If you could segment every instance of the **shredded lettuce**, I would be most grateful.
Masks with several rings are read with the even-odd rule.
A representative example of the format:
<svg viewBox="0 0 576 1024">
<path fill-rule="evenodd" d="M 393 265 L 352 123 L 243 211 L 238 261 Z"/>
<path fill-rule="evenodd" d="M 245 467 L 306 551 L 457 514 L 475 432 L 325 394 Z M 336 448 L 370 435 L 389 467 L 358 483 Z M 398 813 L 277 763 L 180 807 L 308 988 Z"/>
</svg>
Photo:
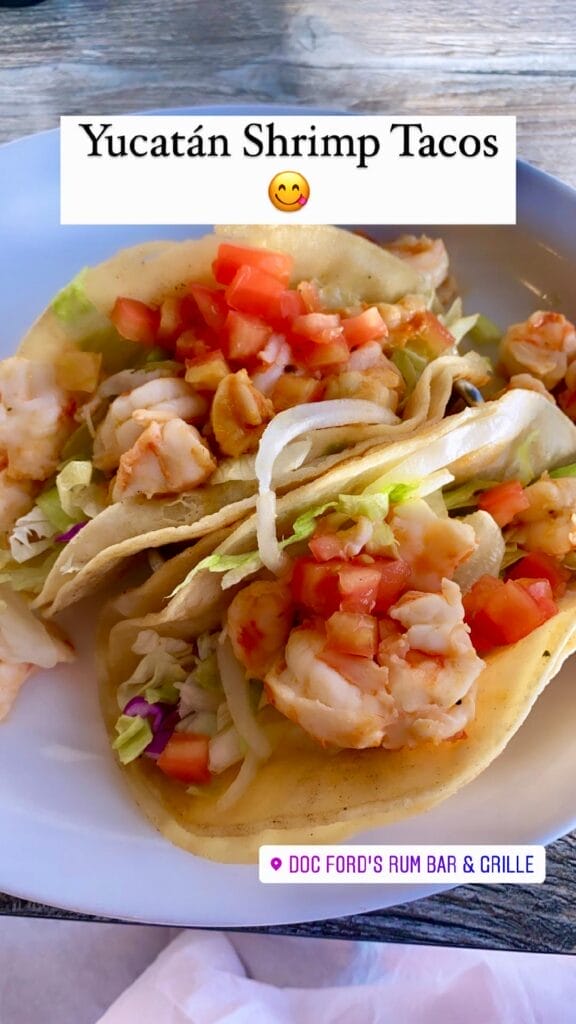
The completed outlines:
<svg viewBox="0 0 576 1024">
<path fill-rule="evenodd" d="M 93 450 L 93 439 L 87 424 L 85 422 L 71 434 L 63 447 L 61 455 L 63 464 L 72 459 L 90 460 Z"/>
<path fill-rule="evenodd" d="M 59 549 L 49 551 L 48 555 L 37 556 L 24 565 L 19 564 L 11 559 L 8 552 L 0 552 L 0 584 L 8 584 L 13 591 L 21 591 L 31 594 L 39 594 L 43 587 L 47 577 L 59 554 Z"/>
<path fill-rule="evenodd" d="M 115 728 L 118 735 L 116 739 L 112 744 L 113 749 L 117 752 L 120 762 L 125 765 L 133 761 L 140 756 L 150 743 L 153 737 L 152 729 L 148 720 L 139 716 L 133 716 L 121 715 L 116 722 Z"/>
<path fill-rule="evenodd" d="M 392 479 L 399 471 L 397 467 L 377 479 L 364 490 L 363 496 L 375 494 L 388 495 L 390 505 L 400 504 L 413 499 L 426 497 L 453 481 L 453 475 L 447 470 L 439 470 L 418 481 L 409 482 Z"/>
<path fill-rule="evenodd" d="M 190 571 L 182 582 L 170 594 L 171 598 L 187 587 L 196 575 L 202 571 L 221 572 L 225 574 L 222 581 L 223 589 L 227 589 L 262 567 L 262 562 L 257 550 L 238 555 L 222 555 L 212 554 L 203 559 Z M 280 547 L 285 548 L 295 543 L 305 540 L 312 535 L 316 527 L 316 519 L 329 509 L 337 507 L 337 502 L 333 501 L 305 511 L 294 521 L 292 534 L 280 542 Z"/>
<path fill-rule="evenodd" d="M 475 344 L 492 344 L 497 343 L 502 339 L 502 332 L 496 324 L 483 314 L 479 314 L 474 325 L 470 331 L 470 340 Z"/>
<path fill-rule="evenodd" d="M 474 507 L 477 505 L 476 499 L 477 495 L 498 485 L 502 481 L 488 480 L 483 480 L 478 478 L 475 478 L 457 487 L 443 492 L 444 501 L 447 509 L 450 511 Z"/>
<path fill-rule="evenodd" d="M 316 520 L 328 510 L 337 508 L 337 501 L 332 501 L 307 510 L 299 515 L 293 523 L 293 532 L 289 537 L 280 542 L 281 547 L 286 547 L 292 544 L 306 539 L 311 536 L 316 528 Z"/>
<path fill-rule="evenodd" d="M 58 474 L 56 480 L 56 487 L 62 509 L 73 521 L 78 517 L 79 506 L 78 501 L 86 487 L 90 484 L 92 477 L 92 462 L 83 460 L 72 460 L 65 465 Z"/>
<path fill-rule="evenodd" d="M 215 736 L 217 731 L 216 720 L 216 715 L 208 711 L 201 711 L 191 713 L 184 718 L 176 725 L 175 730 L 177 732 L 202 734 L 211 737 Z"/>
<path fill-rule="evenodd" d="M 338 505 L 338 510 L 354 519 L 361 517 L 365 517 L 374 522 L 385 519 L 388 513 L 390 505 L 390 497 L 388 493 L 375 493 L 377 494 L 355 495 L 349 495 L 343 494 L 339 496 Z"/>
<path fill-rule="evenodd" d="M 413 391 L 422 373 L 428 364 L 430 360 L 406 346 L 406 347 L 395 349 L 392 355 L 392 361 L 399 371 L 404 380 L 406 387 L 406 391 L 408 395 Z"/>
<path fill-rule="evenodd" d="M 145 364 L 156 363 L 166 361 L 167 355 L 166 349 L 164 349 L 160 346 L 156 346 L 149 350 L 146 356 L 145 360 Z"/>
<path fill-rule="evenodd" d="M 221 690 L 221 684 L 218 669 L 215 650 L 199 662 L 191 674 L 191 678 L 201 687 L 209 691 L 215 692 Z"/>
<path fill-rule="evenodd" d="M 239 555 L 210 555 L 203 559 L 189 572 L 181 583 L 169 594 L 170 599 L 175 596 L 181 591 L 186 588 L 196 575 L 205 570 L 225 573 L 233 569 L 239 569 L 244 567 L 252 561 L 259 562 L 255 566 L 255 570 L 262 566 L 257 554 L 251 552 Z"/>
<path fill-rule="evenodd" d="M 339 495 L 338 499 L 311 508 L 300 514 L 294 521 L 291 534 L 279 542 L 280 549 L 284 549 L 294 544 L 307 540 L 315 532 L 317 519 L 330 509 L 352 518 L 365 516 L 375 522 L 385 519 L 391 505 L 398 504 L 416 497 L 422 497 L 439 489 L 454 478 L 448 471 L 438 471 L 419 483 L 393 482 L 384 476 L 371 485 L 360 495 Z M 188 586 L 197 574 L 204 570 L 223 573 L 222 590 L 227 589 L 242 581 L 246 577 L 261 569 L 263 564 L 257 550 L 238 555 L 212 554 L 201 560 L 168 596 L 173 597 Z M 393 543 L 393 537 L 388 527 L 383 523 L 379 538 L 388 545 Z"/>
<path fill-rule="evenodd" d="M 550 471 L 548 475 L 554 479 L 566 477 L 571 477 L 576 476 L 576 463 L 572 463 L 565 466 L 559 467 Z"/>
<path fill-rule="evenodd" d="M 51 522 L 41 507 L 35 505 L 29 512 L 19 518 L 14 525 L 9 538 L 10 553 L 14 562 L 21 563 L 26 562 L 52 547 L 54 535 L 58 532 L 58 526 Z"/>
<path fill-rule="evenodd" d="M 179 692 L 171 679 L 158 685 L 146 687 L 143 692 L 146 701 L 151 704 L 159 703 L 176 704 L 179 699 Z"/>
<path fill-rule="evenodd" d="M 516 452 L 516 464 L 519 478 L 522 484 L 526 486 L 535 476 L 531 453 L 532 446 L 539 441 L 539 433 L 535 430 L 530 433 L 518 446 Z"/>
<path fill-rule="evenodd" d="M 504 554 L 501 565 L 501 571 L 505 570 L 525 556 L 526 552 L 520 548 L 515 542 L 506 542 Z"/>
<path fill-rule="evenodd" d="M 122 711 L 133 697 L 145 694 L 147 690 L 153 691 L 185 681 L 189 671 L 184 665 L 194 661 L 191 645 L 175 638 L 163 637 L 153 630 L 143 630 L 138 634 L 132 649 L 133 653 L 140 655 L 141 659 L 130 677 L 119 686 L 117 696 L 119 706 Z"/>
<path fill-rule="evenodd" d="M 465 316 L 463 315 L 462 300 L 458 297 L 453 303 L 449 310 L 443 315 L 439 316 L 440 321 L 445 325 L 453 336 L 457 344 L 469 333 L 473 330 L 480 318 L 480 314 L 476 314 Z"/>
<path fill-rule="evenodd" d="M 87 296 L 85 290 L 85 280 L 88 268 L 83 268 L 70 283 L 66 286 L 56 295 L 51 304 L 51 308 L 55 315 L 65 323 L 71 323 L 90 313 L 94 312 L 95 308 Z"/>
<path fill-rule="evenodd" d="M 68 530 L 78 519 L 67 515 L 64 511 L 62 507 L 58 490 L 56 486 L 52 486 L 39 495 L 37 499 L 37 504 L 40 508 L 48 521 L 53 525 L 56 533 L 62 533 Z"/>
<path fill-rule="evenodd" d="M 242 564 L 232 568 L 225 572 L 222 578 L 222 589 L 225 590 L 231 588 L 244 579 L 261 569 L 263 564 L 260 555 L 258 551 L 254 551 L 250 559 Z"/>
</svg>

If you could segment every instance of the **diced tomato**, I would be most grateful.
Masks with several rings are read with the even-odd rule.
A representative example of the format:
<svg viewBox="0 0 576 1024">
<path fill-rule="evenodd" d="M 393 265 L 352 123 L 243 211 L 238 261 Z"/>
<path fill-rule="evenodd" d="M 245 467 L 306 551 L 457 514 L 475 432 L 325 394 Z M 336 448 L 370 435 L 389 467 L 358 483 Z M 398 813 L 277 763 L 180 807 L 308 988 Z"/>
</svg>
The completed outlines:
<svg viewBox="0 0 576 1024">
<path fill-rule="evenodd" d="M 339 573 L 339 587 L 341 598 L 340 609 L 347 612 L 370 613 L 375 607 L 377 602 L 381 577 L 380 571 L 377 565 L 364 565 L 350 562 L 344 563 Z"/>
<path fill-rule="evenodd" d="M 119 334 L 125 339 L 152 347 L 157 343 L 157 336 L 160 323 L 160 310 L 155 309 L 143 302 L 133 299 L 120 297 L 116 301 L 110 315 L 111 320 Z"/>
<path fill-rule="evenodd" d="M 294 565 L 292 580 L 292 591 L 295 603 L 301 607 L 322 617 L 327 618 L 339 609 L 341 596 L 339 588 L 338 569 L 341 564 L 337 562 L 320 564 L 311 558 L 303 557 L 297 559 Z"/>
<path fill-rule="evenodd" d="M 371 658 L 376 654 L 378 639 L 378 624 L 376 618 L 370 615 L 360 613 L 340 612 L 335 612 L 326 622 L 327 648 L 355 655 Z"/>
<path fill-rule="evenodd" d="M 553 600 L 550 585 L 547 580 L 514 581 L 510 579 L 505 582 L 493 577 L 483 576 L 463 598 L 466 620 L 470 626 L 472 643 L 479 654 L 486 653 L 495 647 L 516 642 L 526 636 L 557 612 L 557 608 Z"/>
<path fill-rule="evenodd" d="M 501 589 L 502 581 L 497 577 L 486 574 L 479 578 L 469 591 L 463 596 L 463 602 L 467 616 L 475 614 L 486 605 L 493 594 Z"/>
<path fill-rule="evenodd" d="M 231 371 L 221 351 L 211 351 L 191 359 L 186 359 L 186 367 L 185 380 L 199 391 L 215 392 L 219 384 Z"/>
<path fill-rule="evenodd" d="M 374 610 L 377 615 L 385 614 L 407 588 L 411 574 L 411 569 L 408 563 L 400 559 L 376 559 L 374 564 L 378 567 L 380 578 L 376 603 Z"/>
<path fill-rule="evenodd" d="M 547 554 L 539 552 L 530 552 L 511 567 L 507 574 L 508 578 L 517 580 L 524 579 L 547 579 L 555 597 L 560 597 L 565 593 L 567 583 L 570 579 L 571 573 L 559 560 Z"/>
<path fill-rule="evenodd" d="M 369 692 L 374 692 L 385 688 L 387 680 L 387 669 L 379 666 L 370 658 L 353 655 L 330 649 L 326 647 L 319 656 L 321 660 L 338 672 L 346 679 L 361 690 Z"/>
<path fill-rule="evenodd" d="M 309 313 L 296 317 L 292 323 L 291 328 L 294 333 L 321 345 L 327 345 L 343 338 L 343 329 L 339 314 L 313 313 Z"/>
<path fill-rule="evenodd" d="M 521 483 L 517 480 L 513 480 L 498 485 L 482 493 L 478 500 L 478 507 L 491 515 L 499 526 L 503 527 L 509 524 L 519 512 L 523 511 L 529 507 L 529 502 Z"/>
<path fill-rule="evenodd" d="M 207 354 L 211 349 L 210 345 L 203 339 L 199 338 L 195 329 L 188 329 L 180 335 L 176 342 L 174 353 L 175 359 L 181 362 L 188 360 L 192 360 L 200 356 Z"/>
<path fill-rule="evenodd" d="M 538 606 L 541 614 L 543 616 L 542 621 L 546 621 L 558 612 L 558 608 L 554 600 L 551 586 L 548 579 L 527 579 L 519 578 L 515 582 L 529 593 Z"/>
<path fill-rule="evenodd" d="M 424 355 L 428 358 L 434 358 L 440 355 L 455 344 L 454 338 L 450 332 L 435 315 L 428 311 L 417 311 L 410 318 L 398 327 L 390 330 L 390 342 L 395 347 L 403 347 L 409 343 L 411 349 Z"/>
<path fill-rule="evenodd" d="M 319 563 L 312 559 L 305 557 L 298 559 L 295 565 L 292 583 L 295 602 L 322 617 L 327 618 L 335 611 L 369 614 L 373 611 L 377 614 L 384 614 L 406 588 L 410 575 L 410 567 L 403 560 L 383 559 L 373 559 L 366 564 L 360 557 L 350 560 L 335 559 Z"/>
<path fill-rule="evenodd" d="M 336 365 L 347 362 L 350 356 L 349 350 L 343 336 L 332 342 L 320 344 L 294 335 L 291 340 L 291 346 L 296 363 L 300 366 L 310 369 L 320 369 L 327 366 Z"/>
<path fill-rule="evenodd" d="M 286 290 L 280 295 L 277 321 L 279 325 L 292 321 L 296 318 L 305 314 L 307 311 L 304 299 L 299 291 L 295 290 Z"/>
<path fill-rule="evenodd" d="M 224 285 L 230 284 L 241 266 L 246 266 L 258 269 L 280 281 L 284 287 L 288 286 L 293 266 L 293 257 L 285 253 L 249 247 L 239 246 L 228 243 L 223 243 L 219 246 L 217 257 L 212 266 L 214 276 L 217 282 Z"/>
<path fill-rule="evenodd" d="M 326 562 L 335 559 L 346 559 L 345 544 L 346 546 L 346 538 L 343 538 L 341 533 L 335 531 L 330 532 L 316 532 L 308 542 L 309 548 L 316 560 L 320 562 Z"/>
<path fill-rule="evenodd" d="M 204 783 L 210 781 L 210 772 L 208 767 L 209 747 L 209 737 L 205 735 L 175 732 L 170 738 L 166 746 L 156 761 L 157 767 L 167 776 L 182 782 L 191 783 Z"/>
<path fill-rule="evenodd" d="M 289 373 L 283 373 L 276 383 L 270 397 L 276 412 L 291 408 L 297 405 L 320 400 L 324 390 L 324 386 L 322 382 L 308 376 L 299 376 Z"/>
<path fill-rule="evenodd" d="M 355 316 L 344 318 L 342 323 L 345 339 L 350 348 L 354 348 L 371 341 L 386 337 L 388 333 L 387 327 L 377 308 L 372 306 Z"/>
<path fill-rule="evenodd" d="M 264 348 L 272 334 L 272 328 L 261 319 L 251 315 L 232 310 L 228 314 L 226 319 L 227 351 L 230 359 L 245 360 L 255 356 Z"/>
<path fill-rule="evenodd" d="M 321 311 L 321 297 L 318 288 L 314 282 L 306 281 L 302 281 L 297 285 L 297 290 L 303 301 L 305 308 L 305 312 L 310 313 Z"/>
<path fill-rule="evenodd" d="M 224 290 L 211 288 L 201 285 L 193 284 L 189 286 L 189 290 L 197 305 L 202 318 L 208 327 L 216 331 L 220 331 L 224 326 L 228 312 L 228 307 Z"/>
<path fill-rule="evenodd" d="M 168 348 L 192 324 L 194 315 L 194 303 L 190 296 L 172 296 L 164 300 L 160 308 L 160 321 L 157 338 L 158 342 L 162 345 L 168 344 Z"/>
<path fill-rule="evenodd" d="M 280 299 L 285 293 L 285 289 L 282 283 L 276 278 L 259 269 L 245 265 L 240 268 L 227 288 L 225 294 L 227 302 L 231 308 L 255 316 L 261 317 L 266 321 L 281 319 Z"/>
</svg>

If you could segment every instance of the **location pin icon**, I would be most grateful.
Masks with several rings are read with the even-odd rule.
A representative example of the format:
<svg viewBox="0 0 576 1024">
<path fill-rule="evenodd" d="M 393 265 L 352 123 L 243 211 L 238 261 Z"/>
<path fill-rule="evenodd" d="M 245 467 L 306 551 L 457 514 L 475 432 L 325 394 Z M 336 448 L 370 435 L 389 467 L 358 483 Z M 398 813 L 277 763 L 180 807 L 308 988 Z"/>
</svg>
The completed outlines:
<svg viewBox="0 0 576 1024">
<path fill-rule="evenodd" d="M 282 861 L 281 858 L 277 857 L 273 857 L 271 860 L 271 864 L 272 868 L 277 872 L 282 865 Z"/>
</svg>

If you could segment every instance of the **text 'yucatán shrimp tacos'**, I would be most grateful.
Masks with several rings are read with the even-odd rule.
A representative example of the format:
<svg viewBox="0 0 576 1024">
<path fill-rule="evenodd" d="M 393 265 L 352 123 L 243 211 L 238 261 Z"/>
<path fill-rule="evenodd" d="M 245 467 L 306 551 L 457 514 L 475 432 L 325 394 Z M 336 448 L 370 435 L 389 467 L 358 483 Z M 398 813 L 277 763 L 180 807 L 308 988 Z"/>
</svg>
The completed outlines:
<svg viewBox="0 0 576 1024">
<path fill-rule="evenodd" d="M 576 536 L 572 522 L 576 505 L 576 428 L 551 402 L 536 393 L 513 391 L 497 402 L 466 411 L 388 449 L 364 454 L 277 500 L 275 520 L 253 515 L 215 547 L 208 538 L 165 563 L 140 589 L 120 596 L 104 613 L 99 647 L 102 705 L 111 740 L 138 804 L 166 838 L 198 855 L 229 862 L 253 862 L 262 843 L 328 841 L 427 810 L 471 781 L 502 751 L 574 646 L 576 635 Z"/>
<path fill-rule="evenodd" d="M 83 597 L 126 559 L 146 549 L 193 540 L 240 520 L 253 510 L 257 485 L 253 456 L 268 426 L 279 425 L 284 456 L 276 463 L 275 485 L 282 491 L 317 477 L 359 445 L 387 444 L 445 416 L 456 379 L 481 384 L 487 379 L 486 362 L 478 355 L 459 356 L 456 343 L 475 318 L 463 318 L 458 302 L 444 315 L 434 289 L 448 271 L 443 243 L 410 243 L 404 259 L 355 234 L 332 227 L 231 228 L 193 241 L 140 244 L 84 271 L 59 294 L 23 340 L 17 354 L 0 363 L 0 584 L 7 616 L 0 628 L 11 640 L 0 644 L 0 660 L 12 666 L 12 679 L 2 681 L 3 716 L 39 645 L 25 640 L 43 634 L 45 650 L 33 664 L 50 667 L 73 652 L 31 614 L 30 604 L 49 617 Z M 15 640 L 13 616 L 23 625 Z"/>
</svg>

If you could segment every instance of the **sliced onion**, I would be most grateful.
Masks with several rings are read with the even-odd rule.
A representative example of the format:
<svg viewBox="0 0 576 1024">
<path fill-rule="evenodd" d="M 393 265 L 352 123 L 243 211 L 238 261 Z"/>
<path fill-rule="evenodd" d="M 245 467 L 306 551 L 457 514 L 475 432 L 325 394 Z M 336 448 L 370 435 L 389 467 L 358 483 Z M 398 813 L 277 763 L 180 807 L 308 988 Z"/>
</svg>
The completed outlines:
<svg viewBox="0 0 576 1024">
<path fill-rule="evenodd" d="M 216 712 L 218 706 L 221 700 L 221 694 L 213 692 L 202 687 L 190 677 L 179 686 L 180 696 L 180 704 L 181 712 L 186 715 L 193 711 L 205 711 Z"/>
<path fill-rule="evenodd" d="M 276 383 L 284 373 L 285 369 L 293 360 L 293 356 L 290 346 L 281 335 L 273 335 L 265 349 L 261 352 L 259 357 L 267 368 L 257 371 L 252 377 L 252 381 L 255 387 L 262 393 L 266 395 L 270 394 Z M 273 340 L 275 345 L 270 345 Z"/>
<path fill-rule="evenodd" d="M 253 752 L 260 758 L 267 758 L 270 753 L 270 745 L 264 732 L 258 724 L 250 703 L 249 684 L 245 676 L 244 670 L 234 653 L 229 638 L 224 634 L 218 646 L 217 655 L 218 667 L 222 685 L 233 723 L 239 734 Z"/>
<path fill-rule="evenodd" d="M 210 772 L 214 774 L 220 774 L 228 768 L 242 760 L 244 756 L 240 736 L 234 726 L 230 726 L 224 731 L 219 733 L 210 740 L 209 747 L 209 757 L 208 764 Z"/>
<path fill-rule="evenodd" d="M 249 751 L 244 760 L 237 775 L 228 788 L 218 800 L 216 804 L 217 810 L 222 811 L 227 810 L 237 802 L 252 782 L 257 772 L 259 766 L 261 762 L 252 751 Z"/>
<path fill-rule="evenodd" d="M 237 480 L 252 481 L 256 480 L 255 455 L 246 455 L 233 459 L 225 460 L 220 464 L 210 480 L 211 484 L 222 483 L 231 480 Z M 274 468 L 274 479 L 280 477 L 297 469 L 303 464 L 311 450 L 312 444 L 310 440 L 292 442 L 279 455 Z"/>
<path fill-rule="evenodd" d="M 287 557 L 282 552 L 276 536 L 276 495 L 271 488 L 275 462 L 290 441 L 313 430 L 357 424 L 390 424 L 397 421 L 392 412 L 372 402 L 356 399 L 341 399 L 301 405 L 284 411 L 275 416 L 265 430 L 261 438 L 255 464 L 256 474 L 259 484 L 259 495 L 257 503 L 257 531 L 259 552 L 265 566 L 279 576 L 287 564 Z"/>
<path fill-rule="evenodd" d="M 175 728 L 177 732 L 198 734 L 212 737 L 216 735 L 217 730 L 216 713 L 205 711 L 193 712 L 179 721 Z"/>
<path fill-rule="evenodd" d="M 487 574 L 498 578 L 504 556 L 505 550 L 505 544 L 501 529 L 489 513 L 480 509 L 472 514 L 464 517 L 460 521 L 473 527 L 478 545 L 475 551 L 464 563 L 459 566 L 454 575 L 454 580 L 459 586 L 463 594 L 467 593 L 482 575 Z"/>
</svg>

